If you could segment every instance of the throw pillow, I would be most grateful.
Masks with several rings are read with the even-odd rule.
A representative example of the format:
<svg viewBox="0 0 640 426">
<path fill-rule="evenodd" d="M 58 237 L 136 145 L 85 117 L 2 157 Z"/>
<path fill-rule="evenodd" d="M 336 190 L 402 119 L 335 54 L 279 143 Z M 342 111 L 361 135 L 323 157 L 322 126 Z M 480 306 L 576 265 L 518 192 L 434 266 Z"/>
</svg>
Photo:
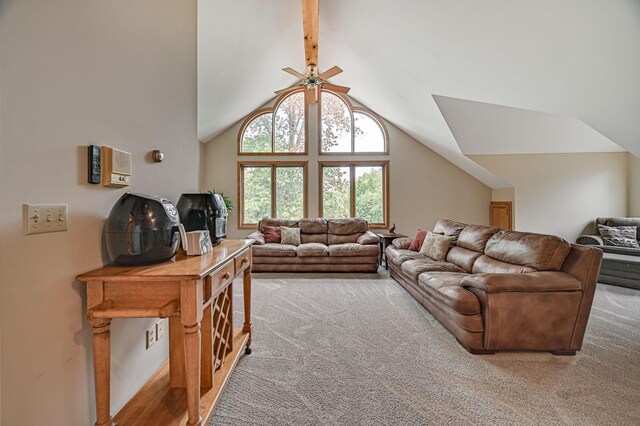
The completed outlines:
<svg viewBox="0 0 640 426">
<path fill-rule="evenodd" d="M 291 228 L 282 226 L 281 228 L 281 243 L 284 244 L 301 245 L 300 228 Z"/>
<path fill-rule="evenodd" d="M 605 245 L 633 248 L 640 248 L 637 239 L 637 226 L 625 226 L 611 227 L 603 225 L 598 225 L 598 229 Z"/>
<path fill-rule="evenodd" d="M 426 238 L 427 231 L 420 229 L 419 228 L 415 236 L 408 249 L 414 251 L 419 252 L 424 242 L 425 236 Z"/>
<path fill-rule="evenodd" d="M 428 231 L 423 244 L 420 250 L 420 253 L 436 261 L 441 261 L 445 260 L 448 251 L 455 237 L 451 236 L 444 236 Z"/>
<path fill-rule="evenodd" d="M 280 243 L 281 241 L 281 231 L 280 227 L 270 226 L 263 226 L 263 230 L 264 238 L 266 243 Z"/>
</svg>

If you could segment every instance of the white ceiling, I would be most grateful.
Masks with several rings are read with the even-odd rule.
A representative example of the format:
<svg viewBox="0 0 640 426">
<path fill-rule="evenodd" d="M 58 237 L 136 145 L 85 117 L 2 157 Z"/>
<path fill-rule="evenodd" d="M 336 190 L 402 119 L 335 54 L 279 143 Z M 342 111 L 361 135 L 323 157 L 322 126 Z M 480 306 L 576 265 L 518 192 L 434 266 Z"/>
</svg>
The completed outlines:
<svg viewBox="0 0 640 426">
<path fill-rule="evenodd" d="M 495 143 L 496 127 L 479 125 L 490 110 L 494 123 L 519 117 L 521 130 L 543 125 L 538 138 L 553 137 L 555 152 L 585 152 L 624 149 L 640 156 L 640 4 L 639 0 L 541 0 L 535 1 L 517 0 L 394 0 L 320 0 L 319 45 L 319 67 L 321 71 L 338 64 L 344 71 L 331 82 L 352 87 L 351 96 L 491 187 L 503 186 L 503 182 L 463 155 L 462 151 L 489 154 L 539 151 L 524 149 L 515 129 L 501 133 L 506 139 Z M 200 141 L 208 141 L 274 96 L 272 91 L 291 85 L 295 79 L 280 70 L 286 66 L 304 70 L 304 56 L 300 0 L 199 0 L 198 59 L 198 129 Z M 442 98 L 450 125 L 469 130 L 458 142 L 452 133 L 432 95 Z M 580 137 L 588 134 L 589 143 L 580 144 Z M 560 126 L 554 114 L 568 120 Z M 590 134 L 581 123 L 595 130 Z"/>
</svg>

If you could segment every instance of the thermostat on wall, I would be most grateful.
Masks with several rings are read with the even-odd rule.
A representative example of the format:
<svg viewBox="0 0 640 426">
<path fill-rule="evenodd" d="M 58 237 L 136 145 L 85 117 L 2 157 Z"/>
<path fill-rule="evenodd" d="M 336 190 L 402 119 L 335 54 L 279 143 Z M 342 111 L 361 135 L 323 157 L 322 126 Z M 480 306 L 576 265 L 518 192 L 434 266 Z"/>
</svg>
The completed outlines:
<svg viewBox="0 0 640 426">
<path fill-rule="evenodd" d="M 130 186 L 131 171 L 132 167 L 131 154 L 127 152 L 103 146 L 101 151 L 102 163 L 102 181 L 104 186 L 119 187 Z"/>
</svg>

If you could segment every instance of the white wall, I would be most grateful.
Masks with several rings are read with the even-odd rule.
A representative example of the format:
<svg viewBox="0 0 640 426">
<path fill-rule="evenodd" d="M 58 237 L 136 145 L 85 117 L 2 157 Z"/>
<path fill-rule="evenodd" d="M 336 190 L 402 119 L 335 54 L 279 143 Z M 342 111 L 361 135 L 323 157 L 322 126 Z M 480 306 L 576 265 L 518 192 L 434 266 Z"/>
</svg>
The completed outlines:
<svg viewBox="0 0 640 426">
<path fill-rule="evenodd" d="M 627 153 L 586 153 L 584 154 L 532 154 L 510 155 L 476 155 L 471 158 L 514 186 L 515 195 L 514 212 L 514 228 L 518 230 L 554 234 L 573 242 L 597 216 L 627 216 Z"/>
<path fill-rule="evenodd" d="M 629 206 L 628 216 L 635 217 L 640 217 L 640 158 L 628 153 L 629 169 L 628 181 L 629 189 Z"/>
<path fill-rule="evenodd" d="M 450 218 L 469 223 L 488 224 L 491 190 L 486 186 L 389 123 L 385 122 L 389 134 L 390 154 L 390 223 L 396 223 L 396 232 L 413 236 L 418 227 L 431 228 L 438 218 Z M 204 185 L 201 190 L 214 188 L 230 196 L 237 207 L 237 162 L 241 159 L 248 161 L 267 161 L 276 157 L 237 156 L 237 138 L 241 123 L 237 123 L 205 145 L 205 174 Z M 308 171 L 309 183 L 309 206 L 308 215 L 316 218 L 318 214 L 318 152 L 315 124 L 309 123 L 310 144 L 308 149 L 309 155 L 300 158 L 309 161 Z M 238 217 L 237 212 L 230 215 L 228 235 L 234 237 L 247 236 L 251 231 L 237 229 L 237 221 Z M 353 156 L 323 156 L 323 160 L 330 161 L 353 160 Z M 369 155 L 356 158 L 369 160 L 386 159 L 382 156 Z M 298 156 L 285 158 L 287 160 L 299 160 Z M 308 116 L 315 117 L 315 112 L 311 111 Z"/>
<path fill-rule="evenodd" d="M 91 334 L 85 320 L 85 284 L 73 281 L 75 275 L 103 265 L 102 226 L 113 204 L 126 190 L 162 195 L 175 201 L 181 192 L 198 189 L 198 147 L 196 129 L 196 2 L 192 0 L 27 1 L 5 0 L 0 3 L 0 45 L 1 57 L 0 198 L 2 202 L 0 233 L 2 336 L 2 419 L 5 425 L 89 425 L 95 420 L 91 358 Z M 112 327 L 112 413 L 116 412 L 167 358 L 167 342 L 144 351 L 144 331 L 154 320 L 114 320 Z M 86 144 L 110 145 L 133 153 L 133 185 L 127 189 L 113 189 L 86 184 Z M 69 232 L 25 236 L 22 232 L 22 203 L 69 203 Z M 163 150 L 167 159 L 161 164 L 150 163 L 148 153 L 155 148 Z"/>
</svg>

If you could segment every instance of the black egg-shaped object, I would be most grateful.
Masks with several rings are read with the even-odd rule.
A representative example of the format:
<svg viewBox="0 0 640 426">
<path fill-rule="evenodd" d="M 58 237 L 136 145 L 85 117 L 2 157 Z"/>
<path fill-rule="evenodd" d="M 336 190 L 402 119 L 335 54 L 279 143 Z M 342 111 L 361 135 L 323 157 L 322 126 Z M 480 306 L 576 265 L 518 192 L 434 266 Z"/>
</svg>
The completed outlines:
<svg viewBox="0 0 640 426">
<path fill-rule="evenodd" d="M 179 244 L 179 216 L 175 205 L 169 200 L 164 198 L 139 194 L 126 193 L 114 205 L 107 220 L 105 229 L 107 250 L 112 261 L 120 265 L 135 266 L 162 262 L 170 259 L 176 254 Z"/>
</svg>

